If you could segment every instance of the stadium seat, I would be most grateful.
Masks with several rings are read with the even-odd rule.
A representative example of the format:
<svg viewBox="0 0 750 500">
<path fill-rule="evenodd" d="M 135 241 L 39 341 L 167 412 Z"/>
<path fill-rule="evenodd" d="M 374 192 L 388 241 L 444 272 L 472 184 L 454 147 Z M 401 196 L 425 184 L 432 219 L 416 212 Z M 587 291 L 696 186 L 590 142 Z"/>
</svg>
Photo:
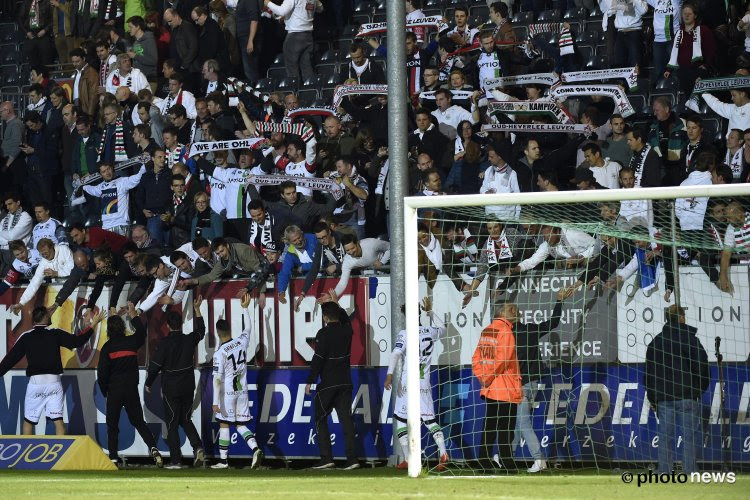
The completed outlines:
<svg viewBox="0 0 750 500">
<path fill-rule="evenodd" d="M 519 25 L 515 25 L 514 27 L 513 25 L 513 30 L 518 40 L 526 40 L 528 37 L 528 30 L 527 26 Z"/>
<path fill-rule="evenodd" d="M 372 18 L 370 13 L 359 13 L 361 14 L 356 14 L 351 17 L 350 21 L 353 25 L 357 25 L 366 24 L 372 22 Z"/>
<path fill-rule="evenodd" d="M 511 20 L 513 24 L 523 24 L 527 25 L 534 22 L 534 13 L 530 11 L 526 12 L 517 12 L 512 16 Z"/>
<path fill-rule="evenodd" d="M 444 4 L 443 0 L 425 0 L 423 3 L 423 11 L 424 13 L 424 8 L 441 8 Z"/>
<path fill-rule="evenodd" d="M 376 14 L 379 12 L 385 12 L 386 8 L 386 0 L 381 0 L 383 1 L 378 2 L 375 8 L 375 12 Z"/>
<path fill-rule="evenodd" d="M 438 16 L 442 17 L 443 13 L 443 9 L 439 7 L 435 8 L 428 8 L 422 9 L 423 12 L 426 17 Z"/>
<path fill-rule="evenodd" d="M 352 24 L 347 24 L 342 30 L 341 34 L 339 35 L 342 37 L 348 37 L 353 38 L 357 33 L 359 31 L 358 26 L 350 25 Z"/>
<path fill-rule="evenodd" d="M 316 89 L 320 88 L 323 84 L 325 79 L 322 75 L 315 75 L 311 77 L 304 80 L 302 84 L 302 89 Z"/>
<path fill-rule="evenodd" d="M 386 13 L 384 11 L 382 12 L 376 12 L 373 16 L 373 22 L 376 23 L 385 22 L 387 17 Z"/>
<path fill-rule="evenodd" d="M 581 43 L 582 44 L 577 44 L 575 49 L 578 54 L 580 59 L 584 64 L 595 56 L 595 52 L 593 46 Z"/>
<path fill-rule="evenodd" d="M 670 78 L 666 79 L 662 77 L 658 80 L 655 88 L 659 90 L 668 89 L 677 91 L 676 90 L 679 86 L 678 80 L 674 78 Z"/>
<path fill-rule="evenodd" d="M 0 46 L 0 64 L 7 65 L 18 65 L 20 62 L 20 54 L 18 48 L 15 44 L 9 44 Z"/>
<path fill-rule="evenodd" d="M 255 86 L 255 89 L 264 92 L 271 92 L 274 88 L 275 84 L 275 80 L 272 78 L 263 78 L 259 79 Z"/>
<path fill-rule="evenodd" d="M 584 66 L 586 70 L 603 69 L 607 69 L 607 59 L 605 55 L 599 56 L 596 55 L 584 61 Z"/>
<path fill-rule="evenodd" d="M 349 55 L 350 47 L 354 40 L 347 38 L 342 38 L 337 41 L 338 49 L 340 52 L 340 59 L 348 59 Z"/>
<path fill-rule="evenodd" d="M 272 64 L 274 66 L 282 66 L 284 65 L 283 52 L 279 52 L 274 59 L 274 60 Z"/>
<path fill-rule="evenodd" d="M 354 8 L 354 13 L 356 14 L 365 13 L 369 13 L 367 14 L 373 13 L 378 6 L 377 3 L 373 1 L 363 0 L 358 3 Z"/>
<path fill-rule="evenodd" d="M 314 102 L 318 99 L 318 91 L 315 89 L 303 89 L 298 92 L 298 97 L 300 105 L 305 107 L 312 106 Z"/>
<path fill-rule="evenodd" d="M 296 77 L 286 77 L 278 81 L 277 89 L 281 91 L 290 91 L 297 90 L 299 83 Z"/>
<path fill-rule="evenodd" d="M 332 100 L 335 89 L 334 87 L 326 87 L 321 90 L 320 96 L 320 100 L 324 103 L 326 104 L 323 105 L 331 105 Z"/>
<path fill-rule="evenodd" d="M 281 66 L 276 67 L 270 67 L 267 71 L 266 77 L 274 81 L 277 81 L 287 76 L 286 68 Z"/>
<path fill-rule="evenodd" d="M 564 12 L 563 17 L 564 20 L 585 19 L 588 15 L 588 10 L 583 7 L 579 8 L 569 8 Z"/>
<path fill-rule="evenodd" d="M 325 79 L 326 79 L 335 73 L 338 73 L 338 68 L 341 63 L 333 62 L 329 62 L 331 63 L 319 64 L 316 68 L 316 70 L 319 75 Z"/>
<path fill-rule="evenodd" d="M 578 31 L 576 37 L 576 44 L 586 44 L 594 46 L 599 42 L 601 36 L 599 32 L 595 30 L 586 30 Z"/>
<path fill-rule="evenodd" d="M 560 21 L 561 17 L 560 11 L 556 10 L 546 10 L 539 13 L 537 20 L 537 22 L 556 22 Z"/>
<path fill-rule="evenodd" d="M 321 40 L 323 41 L 315 41 L 314 44 L 314 53 L 317 54 L 321 54 L 332 48 L 330 42 L 325 40 Z"/>
<path fill-rule="evenodd" d="M 335 62 L 340 60 L 340 51 L 337 49 L 332 49 L 320 55 L 320 63 L 328 63 Z"/>
<path fill-rule="evenodd" d="M 469 11 L 471 16 L 476 18 L 489 19 L 489 8 L 486 4 L 484 5 L 474 5 L 470 7 Z"/>
<path fill-rule="evenodd" d="M 650 114 L 650 109 L 646 95 L 638 93 L 628 94 L 627 96 L 629 100 L 637 115 L 645 115 Z"/>
</svg>

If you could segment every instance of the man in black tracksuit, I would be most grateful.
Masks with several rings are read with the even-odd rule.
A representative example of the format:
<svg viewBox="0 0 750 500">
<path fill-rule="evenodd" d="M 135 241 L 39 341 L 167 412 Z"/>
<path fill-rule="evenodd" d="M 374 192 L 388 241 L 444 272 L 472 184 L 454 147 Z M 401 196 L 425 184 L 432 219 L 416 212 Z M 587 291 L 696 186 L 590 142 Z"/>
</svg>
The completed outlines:
<svg viewBox="0 0 750 500">
<path fill-rule="evenodd" d="M 331 411 L 335 408 L 343 429 L 347 461 L 343 469 L 350 470 L 360 468 L 356 456 L 354 427 L 351 412 L 352 388 L 350 356 L 353 331 L 345 312 L 334 301 L 322 305 L 324 327 L 318 331 L 315 339 L 316 345 L 305 392 L 310 395 L 311 385 L 320 377 L 321 382 L 317 386 L 314 399 L 315 415 L 315 425 L 320 449 L 321 459 L 313 468 L 318 469 L 326 469 L 334 467 L 330 435 L 327 419 Z"/>
<path fill-rule="evenodd" d="M 169 312 L 166 320 L 170 330 L 170 334 L 159 343 L 149 365 L 147 379 L 145 383 L 146 391 L 150 393 L 151 387 L 159 372 L 162 371 L 162 395 L 165 407 L 165 416 L 168 430 L 167 439 L 170 450 L 170 464 L 167 469 L 181 469 L 181 454 L 178 429 L 181 425 L 194 451 L 194 466 L 199 467 L 204 465 L 205 457 L 199 434 L 191 420 L 193 399 L 195 390 L 194 371 L 195 364 L 194 357 L 196 345 L 205 337 L 205 325 L 199 309 L 203 298 L 199 296 L 194 299 L 194 331 L 186 336 L 182 331 L 182 316 L 174 311 Z"/>
<path fill-rule="evenodd" d="M 150 454 L 158 467 L 162 467 L 163 460 L 156 446 L 156 439 L 145 424 L 138 389 L 139 375 L 138 364 L 138 350 L 144 345 L 146 337 L 146 329 L 138 316 L 133 303 L 129 301 L 127 313 L 135 333 L 129 336 L 125 336 L 125 324 L 120 316 L 110 316 L 107 323 L 107 334 L 109 339 L 101 349 L 97 373 L 98 383 L 104 396 L 107 400 L 106 415 L 109 457 L 115 463 L 119 465 L 118 448 L 119 422 L 121 409 L 125 408 L 128 418 L 150 450 Z"/>
<path fill-rule="evenodd" d="M 31 377 L 26 389 L 24 408 L 23 435 L 32 435 L 36 425 L 44 412 L 48 420 L 53 421 L 57 435 L 65 435 L 65 428 L 63 418 L 64 393 L 60 378 L 63 368 L 60 356 L 60 348 L 73 349 L 83 346 L 91 337 L 97 324 L 101 321 L 103 315 L 99 314 L 91 318 L 91 324 L 76 336 L 57 328 L 50 328 L 50 315 L 45 307 L 39 306 L 32 311 L 33 328 L 21 334 L 0 364 L 0 378 L 9 371 L 25 356 L 27 360 L 26 376 Z"/>
</svg>

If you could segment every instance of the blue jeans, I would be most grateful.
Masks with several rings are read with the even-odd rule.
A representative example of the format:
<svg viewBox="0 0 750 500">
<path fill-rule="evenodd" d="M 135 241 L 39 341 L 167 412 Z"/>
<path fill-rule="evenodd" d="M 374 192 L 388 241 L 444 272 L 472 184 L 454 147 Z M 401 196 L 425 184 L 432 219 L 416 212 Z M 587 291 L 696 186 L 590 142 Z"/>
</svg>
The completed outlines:
<svg viewBox="0 0 750 500">
<path fill-rule="evenodd" d="M 637 65 L 642 66 L 643 46 L 643 33 L 641 29 L 631 31 L 617 31 L 615 42 L 615 67 L 629 67 Z"/>
<path fill-rule="evenodd" d="M 659 473 L 670 473 L 674 465 L 674 455 L 673 448 L 678 424 L 682 430 L 683 456 L 683 472 L 688 473 L 697 472 L 697 454 L 701 448 L 701 402 L 697 400 L 680 400 L 676 401 L 664 401 L 657 404 L 659 446 L 658 451 Z"/>
<path fill-rule="evenodd" d="M 673 45 L 673 42 L 653 42 L 652 48 L 654 68 L 650 80 L 651 85 L 653 86 L 662 78 L 670 57 Z"/>
<path fill-rule="evenodd" d="M 155 215 L 146 219 L 146 226 L 150 236 L 153 240 L 157 241 L 162 245 L 166 245 L 169 243 L 168 238 L 168 234 L 163 228 L 162 222 L 159 215 Z"/>
<path fill-rule="evenodd" d="M 513 443 L 513 449 L 520 445 L 520 440 L 522 436 L 529 449 L 530 454 L 534 460 L 540 460 L 544 458 L 542 454 L 540 443 L 532 425 L 533 405 L 538 389 L 538 379 L 523 385 L 523 398 L 518 408 Z"/>
</svg>

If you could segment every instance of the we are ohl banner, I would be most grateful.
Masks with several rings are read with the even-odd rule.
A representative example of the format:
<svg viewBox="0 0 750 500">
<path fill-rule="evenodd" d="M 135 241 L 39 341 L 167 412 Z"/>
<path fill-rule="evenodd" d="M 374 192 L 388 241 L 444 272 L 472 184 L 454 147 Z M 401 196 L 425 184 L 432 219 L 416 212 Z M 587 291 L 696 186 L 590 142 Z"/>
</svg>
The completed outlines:
<svg viewBox="0 0 750 500">
<path fill-rule="evenodd" d="M 620 291 L 581 290 L 563 303 L 561 326 L 540 339 L 540 350 L 548 366 L 548 375 L 542 380 L 533 422 L 546 456 L 577 460 L 655 460 L 659 444 L 654 442 L 656 421 L 645 399 L 642 363 L 647 342 L 662 328 L 664 303 L 657 293 L 645 298 L 631 278 Z M 297 312 L 292 304 L 301 281 L 292 282 L 287 304 L 280 304 L 271 293 L 263 309 L 255 308 L 251 349 L 260 368 L 248 369 L 254 428 L 268 457 L 317 457 L 312 400 L 303 391 L 313 350 L 311 341 L 322 324 L 315 297 L 336 284 L 335 278 L 317 281 Z M 709 460 L 720 460 L 718 375 L 712 342 L 717 333 L 723 336 L 728 419 L 731 432 L 728 448 L 734 461 L 750 461 L 750 368 L 744 363 L 750 351 L 749 293 L 747 267 L 732 268 L 735 295 L 716 293 L 699 267 L 681 269 L 682 300 L 712 363 L 711 387 L 703 397 L 704 433 L 708 438 L 703 456 Z M 491 321 L 486 287 L 463 309 L 460 294 L 450 281 L 440 278 L 433 289 L 433 308 L 447 324 L 448 335 L 435 346 L 432 379 L 436 410 L 454 460 L 475 456 L 485 408 L 468 365 L 481 332 Z M 340 302 L 350 312 L 355 310 L 352 360 L 354 364 L 353 406 L 360 456 L 385 459 L 392 447 L 390 393 L 382 389 L 391 348 L 389 276 L 352 278 Z M 65 418 L 70 433 L 90 435 L 100 446 L 106 446 L 105 402 L 95 382 L 99 351 L 106 340 L 106 329 L 101 327 L 88 345 L 77 351 L 62 350 L 64 364 Z M 528 273 L 511 287 L 523 321 L 537 323 L 549 318 L 558 290 L 575 282 L 575 272 Z M 217 342 L 212 326 L 219 317 L 227 318 L 236 332 L 241 329 L 238 299 L 233 298 L 243 281 L 222 281 L 208 285 L 202 312 L 210 331 L 197 350 L 199 363 L 208 364 Z M 0 434 L 20 434 L 27 379 L 20 363 L 0 383 Z M 195 371 L 197 387 L 193 420 L 201 430 L 207 450 L 215 450 L 217 428 L 211 410 L 210 368 Z M 30 329 L 29 310 L 18 316 L 8 310 L 23 290 L 18 287 L 0 297 L 0 357 L 4 355 L 23 331 Z M 146 420 L 153 433 L 160 435 L 159 448 L 166 453 L 164 414 L 158 383 L 150 395 L 143 392 L 144 370 L 140 382 Z M 83 285 L 52 317 L 58 327 L 81 329 L 81 308 L 90 290 Z M 159 339 L 167 334 L 160 307 L 145 314 L 149 330 L 148 346 L 140 352 L 140 365 L 145 367 Z M 125 418 L 121 420 L 120 448 L 123 456 L 147 455 L 148 450 Z M 59 287 L 51 285 L 31 306 L 52 303 Z M 344 455 L 340 425 L 333 423 L 336 454 Z M 186 332 L 192 328 L 191 296 L 183 304 Z M 233 439 L 232 454 L 248 455 L 242 439 Z M 99 303 L 107 304 L 111 290 L 106 286 Z M 36 431 L 53 433 L 52 427 L 41 422 Z M 181 436 L 184 454 L 191 454 L 190 444 Z M 426 453 L 433 453 L 431 440 L 425 437 Z M 524 445 L 518 452 L 519 456 L 528 452 Z M 127 289 L 119 300 L 124 305 Z"/>
</svg>

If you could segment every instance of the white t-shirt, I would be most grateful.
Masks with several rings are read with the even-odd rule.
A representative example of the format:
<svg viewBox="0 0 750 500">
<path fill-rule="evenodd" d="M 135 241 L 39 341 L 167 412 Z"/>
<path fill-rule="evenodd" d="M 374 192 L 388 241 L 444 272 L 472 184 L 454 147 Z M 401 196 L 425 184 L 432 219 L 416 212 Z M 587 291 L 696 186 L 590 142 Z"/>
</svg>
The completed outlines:
<svg viewBox="0 0 750 500">
<path fill-rule="evenodd" d="M 96 185 L 84 185 L 83 190 L 90 195 L 101 198 L 102 224 L 102 229 L 110 229 L 119 226 L 129 225 L 129 191 L 138 185 L 142 176 L 145 172 L 145 166 L 142 165 L 138 173 L 127 177 L 121 177 L 110 181 L 106 181 Z"/>
</svg>

